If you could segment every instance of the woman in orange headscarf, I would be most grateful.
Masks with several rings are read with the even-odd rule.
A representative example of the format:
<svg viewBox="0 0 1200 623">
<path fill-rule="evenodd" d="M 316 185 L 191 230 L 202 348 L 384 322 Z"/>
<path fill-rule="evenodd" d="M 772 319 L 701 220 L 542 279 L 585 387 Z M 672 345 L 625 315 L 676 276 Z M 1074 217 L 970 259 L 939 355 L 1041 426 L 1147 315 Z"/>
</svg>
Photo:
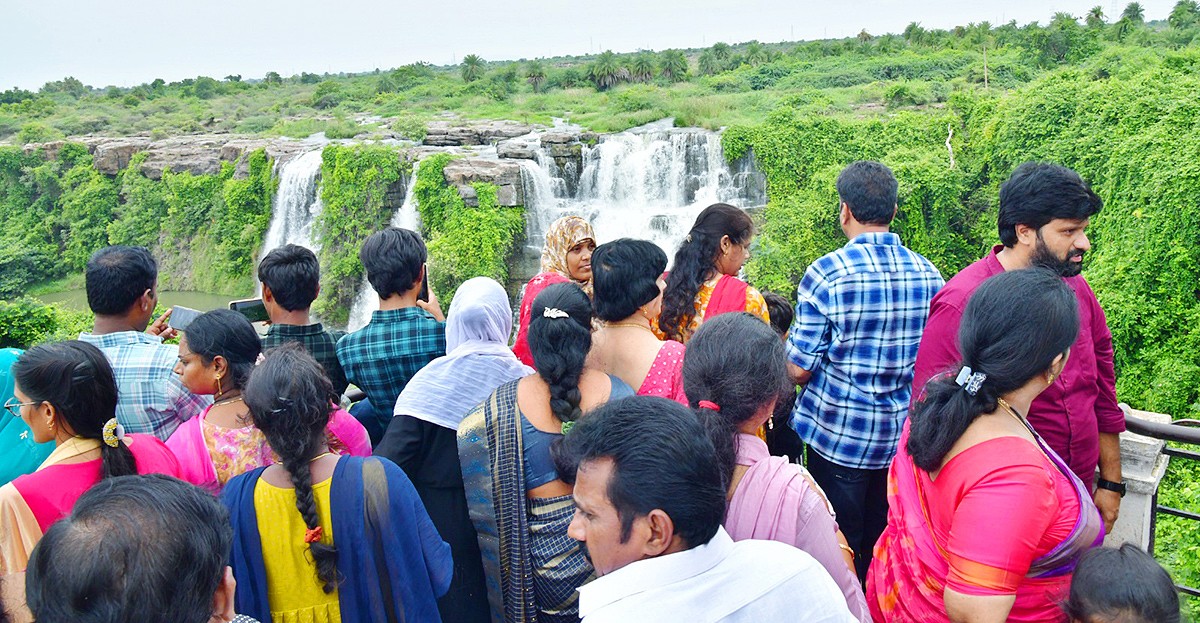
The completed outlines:
<svg viewBox="0 0 1200 623">
<path fill-rule="evenodd" d="M 592 295 L 592 280 L 591 257 L 596 245 L 594 231 L 590 223 L 578 216 L 564 216 L 553 222 L 546 235 L 546 240 L 541 257 L 541 272 L 530 280 L 523 290 L 517 337 L 513 347 L 514 353 L 524 364 L 533 367 L 534 363 L 527 341 L 527 336 L 532 302 L 543 289 L 554 283 L 573 282 L 580 286 L 590 299 Z"/>
</svg>

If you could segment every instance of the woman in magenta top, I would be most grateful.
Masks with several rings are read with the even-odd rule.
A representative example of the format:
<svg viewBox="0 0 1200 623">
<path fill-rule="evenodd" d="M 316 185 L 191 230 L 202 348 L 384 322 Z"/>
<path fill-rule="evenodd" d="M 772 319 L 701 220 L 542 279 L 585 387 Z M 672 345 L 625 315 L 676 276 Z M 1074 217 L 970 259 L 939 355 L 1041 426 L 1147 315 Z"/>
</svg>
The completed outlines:
<svg viewBox="0 0 1200 623">
<path fill-rule="evenodd" d="M 650 327 L 661 311 L 664 282 L 661 276 L 667 260 L 665 253 L 652 242 L 625 238 L 597 247 L 592 257 L 592 270 L 594 281 L 594 304 L 597 316 L 603 323 L 593 337 L 593 345 L 588 359 L 591 367 L 616 376 L 638 390 L 636 394 L 669 398 L 686 405 L 681 373 L 685 347 L 679 342 L 659 339 Z"/>
<path fill-rule="evenodd" d="M 838 584 L 852 614 L 863 623 L 871 620 L 853 564 L 853 555 L 839 529 L 828 502 L 802 466 L 769 455 L 766 443 L 755 434 L 772 414 L 777 398 L 789 388 L 784 344 L 767 324 L 747 312 L 726 313 L 701 325 L 688 344 L 683 370 L 683 381 L 689 399 L 709 431 L 729 484 L 729 503 L 723 526 L 734 540 L 758 539 L 780 541 L 805 551 L 815 558 Z"/>
<path fill-rule="evenodd" d="M 588 296 L 592 297 L 592 273 L 591 264 L 592 252 L 596 249 L 595 234 L 590 223 L 577 216 L 564 216 L 553 222 L 547 232 L 541 258 L 541 270 L 523 289 L 516 337 L 513 350 L 519 360 L 527 366 L 535 367 L 527 339 L 531 308 L 534 300 L 541 291 L 553 283 L 575 282 Z"/>
<path fill-rule="evenodd" d="M 50 525 L 69 514 L 76 500 L 90 487 L 105 478 L 142 473 L 162 473 L 179 477 L 177 460 L 161 441 L 151 435 L 125 434 L 116 421 L 117 387 L 111 366 L 101 351 L 92 345 L 77 340 L 34 347 L 24 353 L 12 367 L 16 396 L 4 407 L 26 422 L 36 443 L 55 442 L 55 449 L 35 472 L 19 477 L 0 489 L 0 575 L 23 571 L 33 548 Z"/>
<path fill-rule="evenodd" d="M 182 423 L 166 442 L 178 458 L 183 479 L 217 494 L 231 478 L 251 470 L 279 462 L 264 435 L 254 424 L 242 396 L 242 390 L 261 353 L 261 342 L 251 323 L 241 314 L 228 310 L 213 310 L 193 320 L 181 335 L 176 371 L 187 390 L 198 395 L 213 395 L 214 403 L 198 416 Z M 335 409 L 327 429 L 329 446 L 335 454 L 370 456 L 369 437 L 361 424 L 342 409 Z"/>
<path fill-rule="evenodd" d="M 1104 524 L 1087 488 L 1023 418 L 1031 403 L 1062 372 L 1079 328 L 1076 300 L 1069 287 L 1049 269 L 1009 270 L 984 282 L 968 301 L 958 335 L 963 361 L 950 373 L 930 379 L 914 406 L 889 473 L 889 523 L 877 544 L 867 583 L 868 601 L 876 621 L 947 621 L 976 623 L 1063 620 L 1061 602 L 1066 598 L 1076 562 L 1083 553 L 1103 542 Z"/>
</svg>

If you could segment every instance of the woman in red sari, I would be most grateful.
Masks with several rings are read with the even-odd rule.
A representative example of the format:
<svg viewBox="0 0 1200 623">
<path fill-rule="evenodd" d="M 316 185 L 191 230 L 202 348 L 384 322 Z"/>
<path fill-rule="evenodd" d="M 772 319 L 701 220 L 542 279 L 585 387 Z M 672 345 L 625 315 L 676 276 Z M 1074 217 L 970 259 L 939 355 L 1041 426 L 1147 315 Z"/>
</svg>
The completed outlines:
<svg viewBox="0 0 1200 623">
<path fill-rule="evenodd" d="M 54 441 L 55 449 L 35 472 L 18 478 L 0 488 L 0 575 L 23 571 L 34 547 L 48 527 L 69 513 L 78 497 L 104 478 L 143 473 L 162 473 L 178 477 L 179 469 L 175 457 L 160 440 L 151 435 L 125 434 L 115 418 L 117 388 L 111 366 L 101 351 L 90 344 L 78 341 L 67 341 L 33 348 L 24 353 L 12 368 L 16 397 L 5 406 L 12 414 L 21 417 L 29 427 L 35 443 Z"/>
<path fill-rule="evenodd" d="M 765 300 L 759 291 L 735 277 L 749 257 L 749 247 L 754 234 L 753 221 L 745 212 L 731 205 L 720 203 L 704 208 L 676 252 L 672 269 L 667 276 L 661 313 L 655 328 L 659 337 L 685 343 L 704 320 L 723 313 L 738 311 L 749 312 L 769 323 L 769 316 Z"/>
<path fill-rule="evenodd" d="M 540 272 L 527 283 L 522 292 L 517 334 L 512 350 L 518 359 L 527 366 L 535 367 L 527 337 L 530 320 L 530 311 L 534 300 L 540 292 L 551 284 L 575 282 L 590 298 L 592 294 L 592 280 L 591 257 L 596 247 L 595 234 L 590 223 L 578 216 L 564 216 L 553 222 L 546 234 L 545 245 L 542 252 Z"/>
<path fill-rule="evenodd" d="M 956 623 L 987 623 L 1064 620 L 1060 604 L 1066 598 L 1076 562 L 1085 551 L 1102 543 L 1105 527 L 1088 489 L 1032 429 L 1022 415 L 1063 369 L 1079 328 L 1075 296 L 1062 279 L 1044 268 L 1003 272 L 985 282 L 970 298 L 958 333 L 963 363 L 929 382 L 915 404 L 889 472 L 889 523 L 876 545 L 867 583 L 867 597 L 874 621 L 952 621 Z"/>
</svg>

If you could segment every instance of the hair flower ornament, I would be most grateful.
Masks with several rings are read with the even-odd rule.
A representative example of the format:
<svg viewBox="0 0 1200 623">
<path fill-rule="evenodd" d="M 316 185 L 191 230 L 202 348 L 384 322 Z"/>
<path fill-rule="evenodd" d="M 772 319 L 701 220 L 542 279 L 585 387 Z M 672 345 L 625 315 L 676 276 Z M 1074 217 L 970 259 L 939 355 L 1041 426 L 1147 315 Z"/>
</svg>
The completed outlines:
<svg viewBox="0 0 1200 623">
<path fill-rule="evenodd" d="M 968 366 L 964 365 L 954 381 L 967 392 L 970 396 L 975 396 L 980 388 L 987 378 L 987 374 L 980 372 L 975 372 Z"/>
<path fill-rule="evenodd" d="M 118 447 L 121 440 L 125 439 L 125 432 L 123 426 L 114 418 L 110 418 L 105 424 L 102 429 L 102 438 L 105 444 L 114 448 Z"/>
<path fill-rule="evenodd" d="M 543 317 L 554 319 L 565 318 L 569 318 L 569 314 L 561 309 L 548 307 L 543 310 Z"/>
</svg>

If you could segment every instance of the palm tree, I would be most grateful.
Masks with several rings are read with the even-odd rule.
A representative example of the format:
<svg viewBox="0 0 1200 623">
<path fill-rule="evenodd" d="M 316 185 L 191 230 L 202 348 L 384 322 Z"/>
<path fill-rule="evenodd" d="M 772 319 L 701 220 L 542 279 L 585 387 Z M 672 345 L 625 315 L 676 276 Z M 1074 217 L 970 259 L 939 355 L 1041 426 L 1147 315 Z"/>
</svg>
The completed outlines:
<svg viewBox="0 0 1200 623">
<path fill-rule="evenodd" d="M 688 71 L 688 60 L 682 51 L 673 49 L 662 51 L 660 58 L 660 72 L 664 77 L 673 82 L 677 82 L 685 79 Z"/>
<path fill-rule="evenodd" d="M 918 45 L 922 43 L 925 37 L 925 30 L 920 23 L 913 21 L 915 22 L 910 22 L 903 32 L 904 39 L 910 43 L 916 45 Z"/>
<path fill-rule="evenodd" d="M 864 27 L 857 36 L 859 42 L 864 44 L 872 40 L 873 36 L 868 33 Z"/>
<path fill-rule="evenodd" d="M 723 42 L 716 42 L 710 49 L 715 60 L 725 62 L 732 54 L 731 46 Z"/>
<path fill-rule="evenodd" d="M 640 52 L 631 60 L 628 67 L 632 81 L 636 82 L 647 83 L 652 79 L 655 72 L 655 65 L 653 56 L 647 52 Z"/>
<path fill-rule="evenodd" d="M 599 91 L 607 90 L 618 84 L 628 77 L 628 71 L 621 67 L 615 54 L 610 50 L 606 50 L 597 57 L 588 67 L 587 73 L 589 78 Z"/>
<path fill-rule="evenodd" d="M 1139 25 L 1144 23 L 1144 7 L 1138 2 L 1132 2 L 1127 5 L 1122 13 L 1122 18 L 1127 20 L 1132 24 Z"/>
<path fill-rule="evenodd" d="M 464 57 L 460 65 L 460 74 L 465 82 L 471 82 L 478 79 L 483 75 L 486 63 L 484 59 L 474 54 L 470 54 Z"/>
<path fill-rule="evenodd" d="M 535 93 L 540 91 L 541 86 L 545 83 L 546 77 L 546 73 L 543 64 L 537 60 L 531 60 L 526 65 L 526 70 L 525 74 L 527 83 L 531 85 Z"/>
<path fill-rule="evenodd" d="M 1090 9 L 1086 15 L 1086 23 L 1088 27 L 1097 27 L 1103 25 L 1105 22 L 1105 15 L 1103 11 L 1103 7 L 1100 5 L 1096 5 Z"/>
<path fill-rule="evenodd" d="M 752 41 L 746 46 L 744 54 L 747 65 L 755 66 L 769 61 L 769 55 L 765 47 L 760 43 L 756 41 Z"/>
<path fill-rule="evenodd" d="M 1196 23 L 1200 17 L 1200 4 L 1195 0 L 1179 0 L 1174 7 L 1168 18 L 1168 22 L 1172 28 L 1181 29 L 1187 28 Z"/>
<path fill-rule="evenodd" d="M 705 75 L 713 75 L 721 71 L 721 64 L 716 58 L 712 50 L 705 50 L 699 55 L 698 62 L 698 68 L 699 72 Z"/>
</svg>

